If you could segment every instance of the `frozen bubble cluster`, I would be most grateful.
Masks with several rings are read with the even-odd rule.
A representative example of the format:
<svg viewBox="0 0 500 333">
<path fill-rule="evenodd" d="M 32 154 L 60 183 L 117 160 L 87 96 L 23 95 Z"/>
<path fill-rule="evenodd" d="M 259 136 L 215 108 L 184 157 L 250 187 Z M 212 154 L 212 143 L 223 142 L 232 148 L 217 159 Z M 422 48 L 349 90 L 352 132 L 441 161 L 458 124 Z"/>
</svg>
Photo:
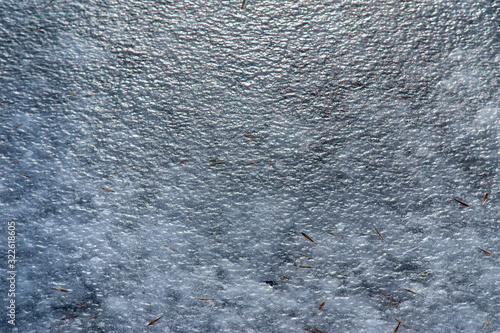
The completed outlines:
<svg viewBox="0 0 500 333">
<path fill-rule="evenodd" d="M 498 332 L 500 328 L 500 255 L 499 166 L 500 92 L 499 3 L 494 1 L 375 2 L 353 1 L 244 1 L 200 1 L 5 1 L 0 2 L 0 203 L 3 257 L 1 282 L 2 332 L 330 332 L 458 332 Z M 9 222 L 16 225 L 15 298 L 8 296 L 9 286 L 7 260 Z M 8 305 L 15 299 L 15 325 L 9 324 Z"/>
</svg>

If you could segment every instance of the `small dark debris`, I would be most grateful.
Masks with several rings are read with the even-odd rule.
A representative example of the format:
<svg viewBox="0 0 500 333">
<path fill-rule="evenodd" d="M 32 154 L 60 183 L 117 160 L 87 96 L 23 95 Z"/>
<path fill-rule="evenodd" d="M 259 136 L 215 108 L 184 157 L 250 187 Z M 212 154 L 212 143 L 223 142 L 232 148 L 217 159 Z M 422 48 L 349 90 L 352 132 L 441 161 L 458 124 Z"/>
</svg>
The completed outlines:
<svg viewBox="0 0 500 333">
<path fill-rule="evenodd" d="M 266 283 L 272 287 L 275 286 L 279 285 L 276 283 L 278 282 L 272 281 L 263 281 Z"/>
</svg>

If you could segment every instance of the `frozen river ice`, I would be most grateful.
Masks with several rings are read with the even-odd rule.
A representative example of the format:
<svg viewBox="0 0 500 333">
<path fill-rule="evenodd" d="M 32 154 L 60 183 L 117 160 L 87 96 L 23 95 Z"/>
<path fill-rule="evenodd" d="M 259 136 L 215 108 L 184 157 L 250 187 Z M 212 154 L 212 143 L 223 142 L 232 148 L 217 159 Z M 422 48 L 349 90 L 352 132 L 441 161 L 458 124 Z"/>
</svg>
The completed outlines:
<svg viewBox="0 0 500 333">
<path fill-rule="evenodd" d="M 4 255 L 1 267 L 2 332 L 367 332 L 393 332 L 400 321 L 398 332 L 499 332 L 500 306 L 499 116 L 500 102 L 499 1 L 246 1 L 244 10 L 241 1 L 5 1 L 0 1 L 0 244 Z M 9 292 L 8 244 L 16 244 L 15 298 Z M 7 306 L 15 299 L 15 325 L 9 322 Z M 15 243 L 8 243 L 8 225 L 15 225 Z"/>
</svg>

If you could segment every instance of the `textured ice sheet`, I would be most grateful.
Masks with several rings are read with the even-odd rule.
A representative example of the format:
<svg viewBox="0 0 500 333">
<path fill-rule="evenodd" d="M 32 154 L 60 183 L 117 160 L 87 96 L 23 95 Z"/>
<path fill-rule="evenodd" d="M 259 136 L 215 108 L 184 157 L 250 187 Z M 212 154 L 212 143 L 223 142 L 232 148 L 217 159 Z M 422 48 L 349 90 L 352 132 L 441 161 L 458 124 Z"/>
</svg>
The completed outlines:
<svg viewBox="0 0 500 333">
<path fill-rule="evenodd" d="M 237 1 L 0 2 L 0 205 L 3 235 L 9 221 L 16 221 L 18 234 L 17 321 L 14 329 L 2 318 L 0 330 L 18 332 L 311 332 L 313 327 L 325 332 L 391 332 L 401 320 L 400 332 L 480 332 L 493 315 L 486 332 L 499 331 L 500 287 L 498 258 L 479 251 L 477 247 L 500 254 L 498 195 L 499 85 L 498 3 L 494 1 L 457 2 L 247 1 L 244 11 Z M 5 271 L 0 285 L 7 290 Z M 490 194 L 484 205 L 480 203 L 485 192 Z M 69 289 L 65 294 L 49 288 Z M 155 324 L 145 325 L 163 315 Z"/>
</svg>

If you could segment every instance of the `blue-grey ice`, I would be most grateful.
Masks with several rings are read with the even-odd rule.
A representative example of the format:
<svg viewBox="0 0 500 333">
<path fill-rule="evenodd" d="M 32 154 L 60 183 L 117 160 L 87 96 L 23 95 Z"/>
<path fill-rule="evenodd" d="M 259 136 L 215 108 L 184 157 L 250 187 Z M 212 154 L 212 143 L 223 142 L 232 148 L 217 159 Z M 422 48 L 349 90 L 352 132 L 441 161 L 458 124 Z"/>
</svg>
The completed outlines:
<svg viewBox="0 0 500 333">
<path fill-rule="evenodd" d="M 115 1 L 4 0 L 0 4 L 0 246 L 2 250 L 0 277 L 0 332 L 43 332 L 226 332 L 230 333 L 361 332 L 403 332 L 500 332 L 500 213 L 499 206 L 500 78 L 499 1 L 245 1 L 199 1 Z M 8 295 L 10 286 L 7 259 L 9 223 L 16 225 L 15 298 Z M 15 299 L 15 325 L 9 322 L 8 305 Z"/>
</svg>

